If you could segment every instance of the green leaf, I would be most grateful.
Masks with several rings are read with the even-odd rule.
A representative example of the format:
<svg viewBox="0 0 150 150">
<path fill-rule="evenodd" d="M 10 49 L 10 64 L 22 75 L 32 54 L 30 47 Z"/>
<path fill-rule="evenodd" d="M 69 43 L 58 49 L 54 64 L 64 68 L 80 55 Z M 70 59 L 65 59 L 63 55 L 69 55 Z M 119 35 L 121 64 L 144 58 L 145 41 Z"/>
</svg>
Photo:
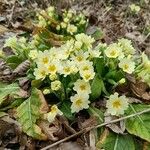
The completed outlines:
<svg viewBox="0 0 150 150">
<path fill-rule="evenodd" d="M 140 137 L 141 138 L 148 141 L 149 143 L 150 141 L 150 111 L 149 113 L 145 113 L 140 115 L 138 115 L 134 117 L 127 119 L 125 123 L 126 123 L 126 127 L 127 131 L 131 134 L 133 134 Z M 146 109 L 150 108 L 150 105 L 138 104 L 133 104 L 127 109 L 126 114 L 129 115 L 130 115 L 134 113 L 142 111 Z"/>
<path fill-rule="evenodd" d="M 94 79 L 91 85 L 91 93 L 92 91 L 91 95 L 91 99 L 95 100 L 97 98 L 101 95 L 102 88 L 103 84 L 103 80 L 98 77 L 98 76 L 97 74 L 94 78 Z"/>
<path fill-rule="evenodd" d="M 98 124 L 100 124 L 104 122 L 104 114 L 101 110 L 96 108 L 92 106 L 90 106 L 88 110 L 88 111 L 91 116 L 95 116 L 97 118 Z"/>
<path fill-rule="evenodd" d="M 17 95 L 17 92 L 19 92 L 20 88 L 17 83 L 13 83 L 8 85 L 9 84 L 1 83 L 0 81 L 0 105 L 3 103 L 8 95 L 12 97 L 13 96 Z"/>
<path fill-rule="evenodd" d="M 17 108 L 17 114 L 19 123 L 23 126 L 22 127 L 23 131 L 28 135 L 36 139 L 42 140 L 40 139 L 46 139 L 46 137 L 42 132 L 40 127 L 36 125 L 37 118 L 38 120 L 40 116 L 40 110 L 39 112 L 41 104 L 40 95 L 39 93 L 40 91 L 36 89 L 32 89 L 31 96 L 26 100 Z"/>
<path fill-rule="evenodd" d="M 71 103 L 68 101 L 63 101 L 63 102 L 60 107 L 60 110 L 64 113 L 62 114 L 70 120 L 73 120 L 74 118 L 74 116 L 71 112 Z"/>
<path fill-rule="evenodd" d="M 99 75 L 103 76 L 105 71 L 104 67 L 105 67 L 104 59 L 102 58 L 95 58 L 96 70 Z"/>
<path fill-rule="evenodd" d="M 126 134 L 126 135 L 117 134 L 112 132 L 110 132 L 106 135 L 105 136 L 105 137 L 99 139 L 101 140 L 97 143 L 97 147 L 101 149 L 110 150 L 135 150 L 134 140 L 133 140 L 132 136 Z"/>
<path fill-rule="evenodd" d="M 24 61 L 20 58 L 18 57 L 20 56 L 14 55 L 10 55 L 12 56 L 7 57 L 6 63 L 13 69 L 15 69 L 19 64 L 23 62 Z"/>
</svg>

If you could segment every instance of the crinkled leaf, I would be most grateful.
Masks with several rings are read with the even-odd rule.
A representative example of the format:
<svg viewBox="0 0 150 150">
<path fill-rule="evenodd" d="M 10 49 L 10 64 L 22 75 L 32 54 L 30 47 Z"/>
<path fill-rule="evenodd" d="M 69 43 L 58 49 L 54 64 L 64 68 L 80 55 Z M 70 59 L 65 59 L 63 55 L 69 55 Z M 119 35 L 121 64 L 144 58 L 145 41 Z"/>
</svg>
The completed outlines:
<svg viewBox="0 0 150 150">
<path fill-rule="evenodd" d="M 133 134 L 140 137 L 141 138 L 147 140 L 149 143 L 150 141 L 150 111 L 149 113 L 145 113 L 140 115 L 138 115 L 134 117 L 127 119 L 125 123 L 126 123 L 126 127 L 127 131 L 131 134 Z M 146 109 L 150 108 L 150 105 L 138 104 L 134 104 L 130 105 L 130 106 L 126 112 L 127 115 L 130 115 L 134 113 L 142 111 Z"/>
<path fill-rule="evenodd" d="M 107 132 L 107 134 L 103 135 L 102 139 L 100 136 L 100 140 L 97 144 L 97 147 L 102 149 L 109 150 L 135 150 L 134 140 L 133 140 L 132 136 L 128 135 L 129 134 L 124 135 L 118 134 L 111 132 Z"/>
<path fill-rule="evenodd" d="M 41 113 L 40 112 L 41 103 L 40 96 L 40 91 L 36 89 L 33 89 L 31 93 L 31 96 L 26 100 L 17 108 L 17 112 L 18 120 L 22 126 L 23 131 L 28 135 L 36 139 L 45 140 L 46 138 L 46 137 L 42 132 L 40 127 L 36 125 L 37 118 L 38 120 L 39 118 Z"/>
<path fill-rule="evenodd" d="M 12 56 L 8 56 L 6 60 L 7 64 L 13 69 L 14 69 L 21 63 L 22 63 L 23 60 L 18 56 L 16 55 L 10 55 Z"/>
<path fill-rule="evenodd" d="M 102 90 L 103 86 L 103 82 L 102 79 L 99 78 L 98 75 L 96 75 L 91 85 L 91 89 L 92 93 L 91 94 L 91 99 L 95 100 L 97 98 L 101 95 Z"/>
<path fill-rule="evenodd" d="M 20 91 L 20 88 L 17 83 L 13 83 L 8 85 L 9 84 L 1 83 L 0 81 L 0 105 L 4 102 L 5 98 L 9 95 L 10 96 L 15 96 L 17 93 L 18 92 Z"/>
</svg>

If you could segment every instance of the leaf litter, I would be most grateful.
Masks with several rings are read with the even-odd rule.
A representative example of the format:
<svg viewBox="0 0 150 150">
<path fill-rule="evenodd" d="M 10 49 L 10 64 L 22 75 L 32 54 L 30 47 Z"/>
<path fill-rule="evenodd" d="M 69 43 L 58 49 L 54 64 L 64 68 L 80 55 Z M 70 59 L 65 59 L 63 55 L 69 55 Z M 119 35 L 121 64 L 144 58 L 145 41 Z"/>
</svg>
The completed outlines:
<svg viewBox="0 0 150 150">
<path fill-rule="evenodd" d="M 112 1 L 107 2 L 93 1 L 87 0 L 89 1 L 71 2 L 65 2 L 69 8 L 71 3 L 73 8 L 79 10 L 83 10 L 86 16 L 88 16 L 91 25 L 97 25 L 101 28 L 104 33 L 104 37 L 98 40 L 104 41 L 108 43 L 115 40 L 124 35 L 133 41 L 134 41 L 135 46 L 143 51 L 147 50 L 147 53 L 149 53 L 150 41 L 149 37 L 149 33 L 143 34 L 143 23 L 145 28 L 150 24 L 149 17 L 149 13 L 147 11 L 149 6 L 143 6 L 143 11 L 137 17 L 131 16 L 125 17 L 124 9 L 127 7 L 128 1 L 124 2 L 120 1 L 116 4 L 116 2 Z M 38 6 L 42 7 L 46 5 L 41 2 L 34 1 L 35 3 L 26 4 L 26 2 L 22 1 L 13 1 L 9 2 L 7 0 L 0 2 L 0 11 L 2 14 L 0 17 L 0 23 L 3 23 L 0 26 L 0 34 L 1 38 L 0 43 L 1 48 L 5 39 L 9 36 L 11 36 L 19 32 L 18 29 L 22 31 L 33 30 L 27 26 L 32 25 L 30 18 L 34 17 L 32 15 Z M 36 149 L 36 142 L 37 142 L 20 132 L 19 125 L 15 120 L 10 118 L 8 115 L 3 115 L 0 119 L 1 120 L 0 137 L 3 137 L 0 142 L 2 147 L 11 148 L 15 148 L 16 142 L 21 144 L 16 146 L 24 148 L 27 147 L 30 149 Z M 66 120 L 58 116 L 58 118 L 53 125 L 43 121 L 39 122 L 39 126 L 51 141 L 56 141 L 65 138 L 69 134 L 73 134 L 77 131 L 69 125 L 71 124 Z M 138 98 L 137 100 L 131 100 L 138 103 L 144 102 L 149 103 L 150 97 L 150 92 L 147 86 L 143 83 L 134 82 L 130 81 L 130 89 L 134 96 Z M 7 73 L 8 69 L 6 65 L 6 71 L 3 71 L 4 78 L 1 74 L 0 78 L 8 80 L 12 78 L 10 75 L 12 72 L 20 76 L 24 76 L 26 72 L 26 68 L 29 64 L 25 62 L 25 64 L 21 64 L 13 71 L 8 72 Z M 31 82 L 27 79 L 20 79 L 19 83 L 22 89 L 18 92 L 17 96 L 24 98 L 29 97 L 29 91 L 27 92 Z M 69 141 L 61 144 L 53 149 L 68 149 L 76 147 L 77 150 L 84 149 L 75 141 Z M 124 133 L 124 120 L 116 124 L 111 124 L 107 126 L 117 133 Z M 95 149 L 95 136 L 92 129 L 88 134 L 90 140 L 88 142 L 89 148 Z M 86 121 L 81 123 L 82 128 L 95 124 L 94 119 L 88 118 L 84 118 Z M 107 128 L 102 134 L 99 142 L 102 143 L 108 134 Z M 40 111 L 48 112 L 48 107 L 44 99 L 43 106 Z M 109 116 L 104 119 L 107 121 L 113 120 Z M 57 7 L 63 7 L 63 5 L 56 2 Z M 34 11 L 27 11 L 36 6 Z M 148 147 L 148 144 L 144 144 L 144 147 Z M 81 138 L 86 144 L 85 139 Z M 8 27 L 12 29 L 11 33 Z M 92 28 L 90 32 L 94 32 Z M 11 139 L 8 139 L 9 134 L 10 136 Z M 49 143 L 48 143 L 42 147 L 45 147 Z M 110 6 L 107 9 L 106 5 Z M 38 148 L 41 148 L 42 143 Z M 25 140 L 25 143 L 21 142 Z M 21 140 L 18 138 L 20 136 Z M 46 0 L 46 4 L 48 1 Z M 14 135 L 17 133 L 18 135 Z"/>
</svg>

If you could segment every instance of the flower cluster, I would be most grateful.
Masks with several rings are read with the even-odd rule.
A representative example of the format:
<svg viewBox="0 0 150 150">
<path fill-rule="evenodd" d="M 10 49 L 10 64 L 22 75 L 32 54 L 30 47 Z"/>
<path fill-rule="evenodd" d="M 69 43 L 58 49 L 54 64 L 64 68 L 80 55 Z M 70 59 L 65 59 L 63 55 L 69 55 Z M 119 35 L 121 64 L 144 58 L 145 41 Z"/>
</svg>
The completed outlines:
<svg viewBox="0 0 150 150">
<path fill-rule="evenodd" d="M 78 34 L 76 35 L 74 40 L 72 39 L 66 42 L 66 44 L 65 44 L 60 47 L 56 48 L 54 47 L 49 50 L 46 50 L 42 52 L 40 50 L 38 53 L 35 51 L 31 51 L 29 56 L 36 62 L 37 66 L 34 70 L 35 79 L 38 80 L 43 80 L 48 77 L 49 80 L 50 78 L 51 86 L 51 90 L 53 91 L 57 91 L 61 89 L 61 83 L 59 80 L 60 77 L 65 77 L 73 75 L 78 77 L 78 81 L 77 79 L 74 84 L 73 90 L 77 92 L 77 94 L 76 94 L 70 98 L 72 103 L 71 110 L 72 108 L 72 112 L 77 112 L 85 108 L 85 109 L 88 108 L 89 100 L 89 94 L 91 93 L 90 80 L 94 79 L 95 73 L 93 63 L 93 59 L 96 57 L 100 57 L 101 52 L 97 49 L 91 50 L 93 42 L 94 44 L 94 40 L 93 38 L 82 33 L 83 34 Z"/>
<path fill-rule="evenodd" d="M 67 34 L 72 35 L 76 34 L 80 32 L 83 32 L 87 24 L 87 21 L 84 15 L 81 13 L 77 15 L 76 11 L 72 10 L 64 11 L 61 17 L 56 12 L 54 7 L 50 6 L 44 11 L 43 9 L 38 15 L 38 26 L 41 27 L 46 27 L 51 26 L 53 28 L 59 33 Z"/>
<path fill-rule="evenodd" d="M 108 46 L 105 51 L 104 50 L 106 56 L 109 58 L 114 59 L 118 59 L 119 63 L 118 64 L 119 68 L 120 68 L 125 72 L 130 74 L 134 72 L 135 68 L 135 64 L 134 59 L 135 50 L 132 45 L 131 41 L 127 39 L 120 39 L 119 38 L 118 43 L 113 43 Z"/>
<path fill-rule="evenodd" d="M 150 86 L 150 61 L 148 57 L 143 53 L 140 57 L 136 55 L 135 50 L 132 45 L 131 41 L 127 39 L 119 39 L 116 43 L 112 43 L 108 45 L 105 43 L 99 43 L 97 46 L 94 38 L 83 33 L 75 35 L 59 47 L 46 47 L 45 46 L 43 50 L 36 46 L 35 40 L 28 42 L 23 38 L 17 40 L 17 38 L 11 38 L 6 42 L 5 46 L 10 46 L 13 50 L 18 52 L 21 48 L 20 54 L 24 53 L 27 54 L 32 63 L 31 72 L 33 71 L 34 79 L 40 82 L 45 83 L 41 86 L 44 95 L 53 93 L 60 100 L 60 103 L 69 99 L 70 99 L 69 103 L 71 103 L 71 113 L 77 113 L 82 110 L 89 108 L 90 100 L 92 98 L 94 81 L 98 78 L 99 85 L 94 88 L 95 91 L 98 86 L 101 86 L 102 92 L 107 93 L 107 88 L 105 91 L 105 85 L 104 81 L 109 84 L 121 84 L 126 82 L 125 77 L 125 73 L 132 74 L 136 74 L 139 79 L 145 82 Z M 118 116 L 124 114 L 124 110 L 128 109 L 128 102 L 126 96 L 121 96 L 119 97 L 118 93 L 114 93 L 114 95 L 110 95 L 110 97 L 106 104 L 107 110 L 109 114 Z M 57 107 L 56 105 L 53 105 L 50 112 L 47 115 L 47 119 L 51 122 L 53 121 L 57 114 L 61 115 L 62 113 Z M 121 76 L 115 80 L 114 77 L 114 72 L 121 72 Z M 71 17 L 71 11 L 69 14 L 65 12 L 64 16 Z M 54 16 L 50 13 L 52 13 L 53 9 L 49 9 L 50 16 Z M 34 38 L 40 41 L 40 37 L 38 35 Z M 103 75 L 101 68 L 103 68 L 104 72 Z M 139 57 L 141 60 L 139 63 Z M 110 78 L 112 74 L 113 78 Z"/>
</svg>

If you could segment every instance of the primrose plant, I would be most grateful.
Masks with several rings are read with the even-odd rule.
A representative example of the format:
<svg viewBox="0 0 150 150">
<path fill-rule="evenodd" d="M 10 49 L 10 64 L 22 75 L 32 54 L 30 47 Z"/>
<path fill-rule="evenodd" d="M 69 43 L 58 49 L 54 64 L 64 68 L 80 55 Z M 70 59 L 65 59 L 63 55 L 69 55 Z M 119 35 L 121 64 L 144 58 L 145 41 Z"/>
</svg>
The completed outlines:
<svg viewBox="0 0 150 150">
<path fill-rule="evenodd" d="M 135 50 L 132 45 L 131 41 L 126 39 L 120 39 L 116 42 L 108 45 L 104 43 L 100 43 L 93 47 L 94 42 L 95 42 L 94 38 L 83 33 L 75 35 L 71 40 L 69 40 L 64 44 L 59 47 L 53 47 L 48 50 L 43 51 L 33 50 L 30 51 L 29 56 L 35 67 L 33 73 L 35 80 L 39 80 L 42 82 L 47 82 L 46 86 L 42 89 L 44 94 L 54 94 L 60 101 L 60 103 L 67 101 L 70 103 L 71 112 L 76 113 L 84 109 L 88 109 L 91 102 L 96 99 L 100 96 L 102 92 L 108 96 L 112 88 L 107 88 L 122 83 L 120 82 L 125 82 L 125 75 L 135 73 L 139 78 L 143 71 L 149 77 L 149 71 L 144 71 L 140 70 L 140 66 L 145 64 L 149 63 L 148 57 L 144 64 L 142 63 L 139 67 L 136 61 L 136 57 Z M 119 98 L 117 93 L 110 96 L 106 106 L 110 114 L 115 115 L 122 115 L 128 106 L 128 101 L 126 97 L 121 95 Z M 56 104 L 54 106 L 55 109 L 51 111 L 47 114 L 49 119 L 49 116 L 53 116 L 53 120 L 57 114 L 61 114 Z M 142 57 L 146 57 L 143 52 Z M 148 77 L 146 79 L 142 79 L 147 81 Z"/>
<path fill-rule="evenodd" d="M 55 7 L 48 7 L 50 8 L 38 12 L 35 22 L 35 28 L 30 38 L 20 37 L 22 38 L 12 37 L 7 40 L 4 46 L 12 48 L 13 54 L 7 58 L 1 50 L 0 57 L 4 59 L 12 70 L 16 70 L 16 68 L 21 63 L 27 60 L 30 64 L 25 76 L 31 83 L 30 92 L 28 99 L 17 99 L 17 104 L 11 104 L 11 107 L 2 108 L 7 110 L 15 105 L 17 108 L 17 112 L 18 120 L 22 126 L 24 132 L 36 139 L 46 139 L 46 136 L 38 125 L 40 119 L 50 124 L 57 120 L 59 115 L 63 115 L 71 121 L 75 119 L 76 115 L 85 114 L 93 115 L 97 117 L 101 114 L 103 119 L 100 119 L 100 123 L 103 123 L 105 113 L 112 117 L 120 117 L 132 114 L 139 110 L 140 111 L 150 106 L 141 104 L 133 105 L 126 96 L 116 92 L 116 87 L 122 84 L 127 85 L 129 81 L 127 77 L 133 76 L 135 80 L 146 83 L 149 88 L 150 86 L 150 58 L 144 53 L 137 53 L 130 40 L 122 38 L 112 43 L 103 43 L 94 38 L 94 34 L 88 36 L 85 32 L 88 21 L 82 13 L 77 13 L 73 10 L 63 11 L 62 15 L 56 12 Z M 134 134 L 149 142 L 150 136 L 142 132 L 148 133 L 147 128 L 144 123 L 146 116 L 144 116 L 141 124 L 138 117 L 135 120 L 127 119 L 126 128 L 130 134 Z M 1 88 L 2 100 L 0 98 L 0 104 L 3 104 L 3 102 L 8 96 L 2 93 L 8 93 L 6 89 L 10 89 L 11 97 L 14 93 L 14 89 L 20 89 L 17 83 L 11 83 L 13 84 L 1 86 L 6 88 Z M 42 112 L 41 109 L 41 99 L 44 99 L 49 110 Z M 100 99 L 104 102 L 105 106 L 93 107 Z M 117 135 L 117 142 L 122 135 Z M 136 127 L 139 123 L 140 124 L 140 128 Z M 141 126 L 145 126 L 141 129 Z"/>
</svg>

